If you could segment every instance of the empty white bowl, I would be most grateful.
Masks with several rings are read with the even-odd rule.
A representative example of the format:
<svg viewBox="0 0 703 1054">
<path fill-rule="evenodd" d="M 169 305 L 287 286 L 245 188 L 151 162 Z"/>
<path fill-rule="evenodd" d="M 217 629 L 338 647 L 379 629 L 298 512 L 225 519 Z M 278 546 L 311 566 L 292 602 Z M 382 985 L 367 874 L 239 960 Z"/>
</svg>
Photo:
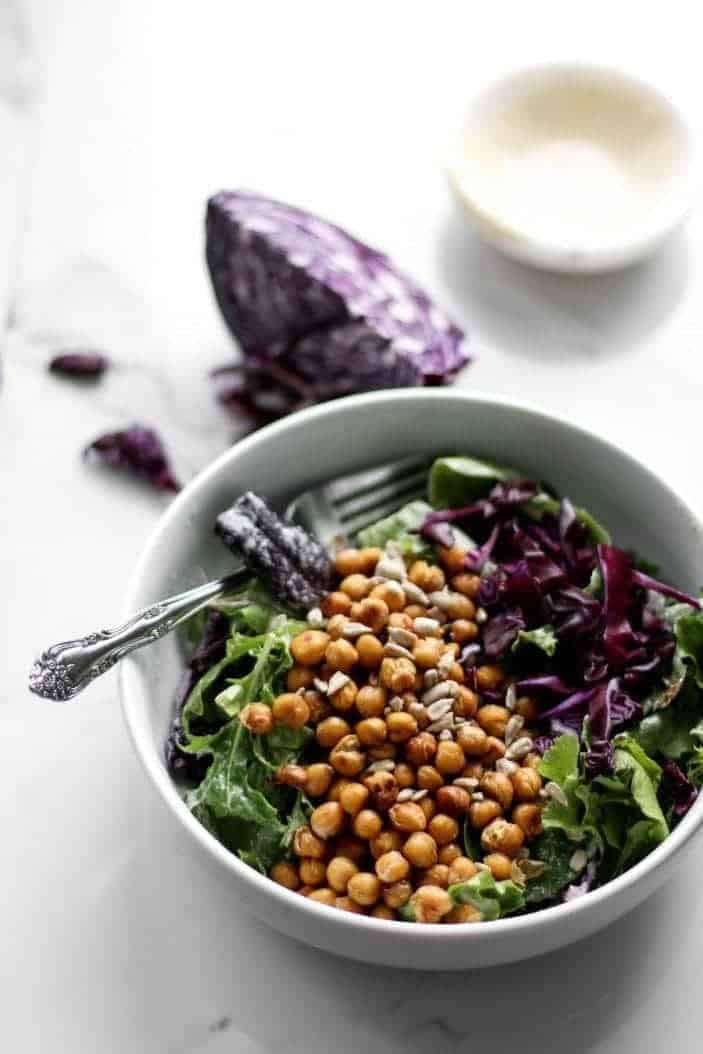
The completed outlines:
<svg viewBox="0 0 703 1054">
<path fill-rule="evenodd" d="M 515 72 L 489 86 L 470 105 L 464 126 L 452 148 L 448 167 L 451 183 L 480 237 L 518 260 L 548 269 L 576 273 L 608 271 L 631 263 L 654 250 L 682 219 L 690 204 L 692 149 L 690 136 L 679 113 L 663 95 L 646 83 L 613 69 L 576 65 L 548 65 Z"/>
<path fill-rule="evenodd" d="M 564 420 L 507 400 L 456 391 L 418 389 L 354 396 L 300 412 L 237 443 L 181 491 L 155 529 L 138 564 L 125 601 L 125 615 L 208 576 L 217 577 L 233 560 L 213 534 L 214 517 L 245 489 L 254 489 L 281 506 L 296 494 L 322 481 L 365 467 L 414 454 L 468 453 L 515 466 L 529 476 L 546 479 L 589 509 L 611 528 L 618 543 L 636 548 L 661 565 L 668 578 L 683 588 L 697 588 L 703 563 L 703 527 L 670 488 L 622 450 Z M 202 827 L 185 806 L 164 765 L 164 746 L 183 660 L 174 634 L 125 660 L 120 667 L 120 689 L 125 717 L 139 757 L 170 815 L 201 860 L 252 912 L 280 931 L 331 952 L 374 963 L 429 969 L 480 967 L 540 954 L 588 935 L 635 907 L 681 865 L 682 851 L 703 821 L 703 796 L 667 840 L 639 864 L 613 882 L 577 900 L 525 916 L 475 925 L 423 925 L 380 920 L 335 910 L 288 891 L 242 863 Z"/>
</svg>

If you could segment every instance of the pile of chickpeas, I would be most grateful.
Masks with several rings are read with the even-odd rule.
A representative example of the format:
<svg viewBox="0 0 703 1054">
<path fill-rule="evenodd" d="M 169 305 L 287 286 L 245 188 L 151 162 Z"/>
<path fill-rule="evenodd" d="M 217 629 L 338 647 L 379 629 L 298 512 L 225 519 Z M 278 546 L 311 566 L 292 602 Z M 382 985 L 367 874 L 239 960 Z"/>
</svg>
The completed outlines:
<svg viewBox="0 0 703 1054">
<path fill-rule="evenodd" d="M 322 904 L 383 919 L 400 919 L 410 900 L 415 921 L 461 923 L 480 921 L 480 913 L 470 905 L 455 905 L 446 890 L 486 869 L 498 880 L 512 878 L 524 884 L 531 840 L 541 833 L 541 811 L 545 796 L 529 724 L 538 711 L 532 698 L 516 696 L 499 665 L 479 665 L 468 674 L 458 660 L 462 647 L 479 639 L 485 615 L 477 605 L 479 577 L 464 570 L 465 550 L 458 546 L 440 550 L 440 565 L 404 558 L 391 544 L 385 550 L 345 548 L 336 554 L 338 585 L 308 617 L 310 627 L 291 641 L 294 664 L 287 674 L 287 690 L 270 705 L 252 702 L 239 717 L 253 734 L 267 734 L 276 722 L 295 728 L 308 724 L 315 730 L 317 757 L 307 765 L 287 764 L 275 774 L 278 782 L 304 790 L 315 806 L 309 822 L 294 833 L 293 860 L 281 860 L 270 869 L 271 879 Z M 467 823 L 481 847 L 482 859 L 469 859 L 463 845 L 463 824 Z M 506 706 L 483 696 L 499 689 Z"/>
</svg>

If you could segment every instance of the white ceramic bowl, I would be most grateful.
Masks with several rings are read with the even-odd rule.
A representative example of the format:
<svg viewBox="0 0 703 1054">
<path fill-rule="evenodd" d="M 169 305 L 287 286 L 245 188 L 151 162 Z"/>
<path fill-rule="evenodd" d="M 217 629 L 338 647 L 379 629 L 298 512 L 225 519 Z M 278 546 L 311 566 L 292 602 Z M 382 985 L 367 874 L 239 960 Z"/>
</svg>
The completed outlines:
<svg viewBox="0 0 703 1054">
<path fill-rule="evenodd" d="M 452 148 L 448 167 L 452 185 L 479 235 L 503 252 L 522 261 L 552 270 L 576 273 L 607 271 L 629 264 L 651 252 L 682 219 L 690 204 L 692 150 L 690 137 L 682 119 L 670 102 L 650 85 L 613 69 L 580 65 L 550 65 L 516 71 L 490 86 L 471 102 L 464 126 Z"/>
<path fill-rule="evenodd" d="M 230 558 L 212 533 L 214 517 L 244 489 L 253 488 L 280 505 L 299 492 L 319 482 L 367 466 L 413 454 L 467 452 L 516 466 L 530 476 L 547 478 L 609 525 L 620 543 L 634 546 L 661 565 L 670 579 L 683 588 L 698 588 L 703 564 L 703 530 L 699 521 L 669 487 L 622 450 L 565 421 L 511 401 L 452 391 L 416 389 L 355 396 L 302 412 L 261 430 L 227 451 L 185 488 L 159 522 L 139 562 L 125 601 L 125 614 L 226 568 Z M 163 748 L 183 659 L 173 635 L 126 660 L 121 667 L 120 687 L 125 717 L 139 756 L 166 808 L 203 861 L 256 915 L 285 933 L 332 952 L 373 963 L 443 969 L 485 966 L 539 954 L 595 932 L 638 904 L 681 865 L 684 848 L 703 821 L 703 797 L 666 842 L 625 875 L 581 899 L 526 916 L 473 926 L 421 925 L 378 920 L 333 910 L 283 889 L 245 865 L 219 844 L 189 813 L 164 767 Z"/>
</svg>

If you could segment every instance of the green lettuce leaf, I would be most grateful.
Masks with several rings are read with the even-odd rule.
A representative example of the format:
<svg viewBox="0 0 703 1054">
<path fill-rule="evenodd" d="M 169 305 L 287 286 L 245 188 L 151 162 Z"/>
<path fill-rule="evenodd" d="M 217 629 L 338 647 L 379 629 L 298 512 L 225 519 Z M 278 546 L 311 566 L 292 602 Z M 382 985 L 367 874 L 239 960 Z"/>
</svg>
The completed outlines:
<svg viewBox="0 0 703 1054">
<path fill-rule="evenodd" d="M 545 780 L 554 782 L 563 788 L 569 779 L 578 778 L 579 772 L 579 743 L 576 735 L 565 734 L 558 737 L 553 744 L 545 753 L 539 767 L 539 771 Z"/>
<path fill-rule="evenodd" d="M 406 556 L 434 556 L 434 547 L 413 531 L 417 531 L 432 508 L 426 501 L 417 500 L 407 504 L 391 515 L 382 519 L 358 532 L 356 539 L 358 544 L 363 547 L 384 547 L 388 541 L 395 541 Z"/>
<path fill-rule="evenodd" d="M 688 777 L 695 786 L 699 788 L 703 787 L 703 745 L 695 747 L 686 764 L 686 773 Z"/>
<path fill-rule="evenodd" d="M 566 803 L 551 798 L 543 810 L 542 820 L 545 830 L 561 830 L 570 840 L 584 844 L 594 843 L 600 848 L 603 843 L 598 821 L 598 797 L 592 784 L 587 783 L 580 773 L 579 760 L 579 743 L 576 735 L 564 734 L 556 739 L 551 748 L 546 751 L 540 764 L 539 771 L 545 780 L 557 783 L 565 795 Z"/>
<path fill-rule="evenodd" d="M 520 477 L 519 472 L 466 456 L 464 457 L 445 457 L 435 460 L 430 471 L 428 490 L 430 503 L 436 508 L 460 507 L 486 496 L 497 481 Z"/>
<path fill-rule="evenodd" d="M 558 641 L 554 629 L 551 625 L 545 625 L 531 630 L 520 630 L 516 639 L 511 648 L 512 653 L 518 653 L 526 646 L 533 646 L 539 648 L 549 657 L 553 657 L 557 649 Z"/>
<path fill-rule="evenodd" d="M 455 904 L 469 904 L 480 912 L 484 921 L 491 921 L 524 908 L 526 902 L 523 891 L 518 884 L 510 880 L 496 881 L 488 870 L 482 870 L 468 880 L 450 886 L 448 891 Z"/>
<path fill-rule="evenodd" d="M 542 862 L 546 866 L 543 874 L 529 880 L 525 890 L 525 900 L 527 904 L 535 903 L 556 898 L 577 876 L 570 866 L 570 860 L 574 851 L 574 845 L 562 830 L 552 829 L 546 831 L 530 844 L 531 860 Z"/>
<path fill-rule="evenodd" d="M 632 731 L 634 737 L 648 755 L 662 754 L 677 761 L 689 753 L 695 748 L 695 730 L 700 725 L 703 712 L 701 705 L 701 698 L 693 677 L 689 676 L 679 693 L 674 705 L 667 705 L 664 709 L 658 708 L 644 716 Z"/>
<path fill-rule="evenodd" d="M 685 663 L 689 664 L 694 674 L 696 683 L 699 689 L 703 689 L 703 612 L 697 611 L 692 611 L 690 607 L 686 607 L 686 612 L 675 619 L 673 629 L 677 644 L 677 653 Z"/>
</svg>

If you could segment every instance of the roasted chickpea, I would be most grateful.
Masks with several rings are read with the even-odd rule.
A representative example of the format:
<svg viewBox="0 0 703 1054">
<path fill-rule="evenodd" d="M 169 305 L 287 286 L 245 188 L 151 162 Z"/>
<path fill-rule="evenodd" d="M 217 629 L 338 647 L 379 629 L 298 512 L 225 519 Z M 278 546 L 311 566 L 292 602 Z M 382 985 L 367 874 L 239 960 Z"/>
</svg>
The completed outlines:
<svg viewBox="0 0 703 1054">
<path fill-rule="evenodd" d="M 463 572 L 453 577 L 451 581 L 452 587 L 457 591 L 475 601 L 477 598 L 480 590 L 481 580 L 479 576 L 471 573 Z"/>
<path fill-rule="evenodd" d="M 341 777 L 339 778 L 335 778 L 327 794 L 327 800 L 339 802 L 340 800 L 342 790 L 354 781 L 348 778 Z"/>
<path fill-rule="evenodd" d="M 467 622 L 475 626 L 474 620 L 476 613 L 476 606 L 472 600 L 462 593 L 458 592 L 452 593 L 446 609 L 446 613 L 449 619 L 455 623 L 460 620 Z M 459 640 L 456 636 L 454 640 Z"/>
<path fill-rule="evenodd" d="M 380 717 L 366 718 L 356 724 L 355 729 L 355 733 L 358 737 L 361 743 L 366 746 L 376 746 L 386 741 L 387 731 L 385 722 Z"/>
<path fill-rule="evenodd" d="M 384 710 L 387 702 L 387 694 L 384 688 L 380 686 L 366 685 L 359 689 L 356 698 L 356 706 L 358 711 L 362 717 L 377 717 L 383 715 Z"/>
<path fill-rule="evenodd" d="M 385 904 L 390 908 L 397 909 L 403 906 L 409 899 L 413 892 L 411 883 L 407 880 L 400 880 L 385 888 L 383 892 L 383 899 Z"/>
<path fill-rule="evenodd" d="M 363 562 L 362 572 L 371 576 L 375 570 L 377 564 L 383 555 L 382 549 L 378 547 L 365 547 L 360 550 L 360 555 Z"/>
<path fill-rule="evenodd" d="M 454 545 L 450 547 L 442 547 L 439 551 L 439 560 L 447 574 L 452 575 L 457 575 L 462 573 L 465 568 L 465 560 L 467 553 L 466 548 L 458 545 Z"/>
<path fill-rule="evenodd" d="M 380 898 L 382 890 L 381 883 L 375 874 L 368 872 L 359 872 L 350 878 L 347 887 L 347 892 L 349 897 L 358 904 L 366 907 L 374 905 Z"/>
<path fill-rule="evenodd" d="M 434 799 L 430 796 L 426 796 L 418 802 L 425 815 L 427 822 L 429 823 L 436 813 L 437 809 Z"/>
<path fill-rule="evenodd" d="M 496 689 L 503 683 L 505 676 L 500 667 L 491 664 L 479 666 L 476 670 L 476 685 L 479 692 Z"/>
<path fill-rule="evenodd" d="M 484 858 L 483 861 L 489 868 L 493 877 L 498 881 L 509 879 L 512 873 L 512 859 L 500 851 L 487 854 Z"/>
<path fill-rule="evenodd" d="M 326 873 L 326 865 L 322 859 L 309 858 L 305 858 L 300 861 L 299 868 L 300 879 L 307 885 L 313 887 L 321 885 L 325 879 Z"/>
<path fill-rule="evenodd" d="M 343 910 L 351 913 L 364 914 L 364 908 L 349 897 L 345 895 L 346 896 L 338 896 L 335 900 L 335 907 L 339 910 Z"/>
<path fill-rule="evenodd" d="M 404 629 L 409 632 L 413 630 L 413 625 L 412 620 L 408 614 L 404 611 L 398 611 L 396 612 L 392 612 L 389 616 L 388 623 L 389 627 L 400 628 Z"/>
<path fill-rule="evenodd" d="M 535 752 L 530 752 L 523 760 L 523 767 L 533 769 L 538 771 L 540 767 L 542 759 L 540 755 Z"/>
<path fill-rule="evenodd" d="M 349 725 L 343 718 L 336 716 L 330 716 L 319 723 L 316 729 L 316 737 L 319 745 L 326 749 L 331 749 L 345 736 L 349 734 L 351 730 Z"/>
<path fill-rule="evenodd" d="M 476 623 L 467 619 L 458 619 L 451 623 L 451 632 L 453 640 L 461 644 L 474 642 L 478 635 L 478 627 Z M 472 602 L 467 600 L 468 604 Z"/>
<path fill-rule="evenodd" d="M 382 685 L 395 694 L 402 694 L 413 689 L 415 681 L 415 664 L 408 659 L 402 658 L 384 658 L 380 668 L 380 680 Z"/>
<path fill-rule="evenodd" d="M 276 697 L 271 707 L 274 720 L 278 723 L 283 724 L 293 729 L 302 728 L 310 718 L 310 709 L 304 697 L 296 693 L 287 692 Z"/>
<path fill-rule="evenodd" d="M 462 852 L 459 846 L 455 843 L 450 843 L 447 845 L 441 846 L 439 849 L 438 861 L 450 867 L 455 860 L 462 856 Z"/>
<path fill-rule="evenodd" d="M 437 844 L 431 836 L 424 831 L 416 830 L 406 841 L 402 849 L 402 854 L 412 866 L 423 870 L 433 866 L 437 862 L 438 856 Z"/>
<path fill-rule="evenodd" d="M 274 779 L 276 783 L 300 789 L 304 787 L 306 782 L 306 770 L 304 766 L 291 763 L 287 763 L 279 767 L 275 774 Z"/>
<path fill-rule="evenodd" d="M 370 912 L 370 916 L 376 918 L 386 920 L 393 920 L 396 918 L 396 914 L 394 910 L 390 908 L 385 904 L 381 903 L 374 906 Z"/>
<path fill-rule="evenodd" d="M 295 662 L 305 666 L 315 666 L 321 662 L 330 639 L 328 634 L 320 630 L 309 629 L 299 634 L 291 641 L 290 650 Z"/>
<path fill-rule="evenodd" d="M 436 798 L 437 806 L 442 812 L 452 816 L 463 816 L 468 812 L 471 805 L 471 798 L 469 793 L 465 788 L 458 786 L 452 785 L 439 788 L 436 793 Z"/>
<path fill-rule="evenodd" d="M 395 759 L 398 750 L 397 745 L 387 742 L 368 748 L 368 754 L 370 761 L 391 760 Z"/>
<path fill-rule="evenodd" d="M 413 583 L 426 593 L 430 593 L 442 589 L 445 583 L 445 577 L 444 573 L 440 567 L 428 564 L 426 561 L 418 560 L 411 565 L 408 576 Z"/>
<path fill-rule="evenodd" d="M 423 765 L 418 768 L 415 778 L 418 788 L 432 792 L 443 786 L 444 781 L 443 777 L 435 767 L 430 765 Z"/>
<path fill-rule="evenodd" d="M 301 688 L 307 688 L 312 686 L 314 679 L 314 671 L 309 667 L 294 665 L 288 672 L 286 676 L 286 687 L 291 692 L 295 692 Z"/>
<path fill-rule="evenodd" d="M 359 613 L 359 621 L 368 626 L 374 633 L 378 633 L 384 628 L 388 621 L 389 615 L 389 610 L 387 604 L 380 598 L 376 596 L 370 596 L 365 598 L 360 602 Z"/>
<path fill-rule="evenodd" d="M 318 806 L 313 812 L 310 819 L 310 825 L 314 833 L 320 838 L 325 839 L 336 836 L 341 830 L 344 824 L 344 812 L 339 802 L 329 801 Z"/>
<path fill-rule="evenodd" d="M 471 878 L 478 872 L 474 862 L 466 856 L 459 855 L 449 866 L 448 884 L 452 885 L 456 883 L 465 881 Z"/>
<path fill-rule="evenodd" d="M 345 812 L 353 816 L 361 810 L 367 802 L 369 795 L 368 789 L 361 783 L 352 782 L 342 788 L 339 797 L 339 801 Z"/>
<path fill-rule="evenodd" d="M 361 839 L 351 835 L 343 835 L 336 840 L 333 846 L 333 851 L 331 855 L 339 857 L 345 857 L 357 863 L 363 860 L 367 853 L 367 847 L 366 842 Z"/>
<path fill-rule="evenodd" d="M 479 698 L 477 694 L 464 685 L 461 685 L 458 690 L 453 709 L 455 716 L 467 719 L 473 718 L 478 708 Z"/>
<path fill-rule="evenodd" d="M 439 846 L 444 846 L 455 841 L 459 835 L 459 824 L 455 818 L 445 813 L 436 813 L 429 822 L 428 827 L 428 832 L 437 844 Z"/>
<path fill-rule="evenodd" d="M 402 711 L 388 713 L 386 720 L 387 733 L 390 740 L 395 743 L 405 742 L 415 735 L 418 731 L 418 725 L 416 719 L 410 714 Z"/>
<path fill-rule="evenodd" d="M 336 591 L 329 594 L 322 599 L 320 606 L 324 616 L 328 618 L 337 615 L 348 615 L 352 604 L 351 600 L 347 595 L 341 591 Z"/>
<path fill-rule="evenodd" d="M 334 890 L 339 893 L 345 893 L 350 879 L 353 875 L 357 874 L 359 870 L 356 864 L 352 860 L 347 857 L 335 856 L 329 862 L 326 869 L 326 874 L 328 885 Z"/>
<path fill-rule="evenodd" d="M 381 831 L 383 826 L 383 822 L 379 813 L 372 809 L 364 808 L 353 819 L 352 824 L 352 828 L 355 835 L 368 841 L 377 837 Z"/>
<path fill-rule="evenodd" d="M 391 884 L 407 878 L 411 869 L 407 859 L 398 851 L 393 850 L 383 854 L 376 859 L 375 866 L 375 870 L 378 877 L 384 884 Z"/>
<path fill-rule="evenodd" d="M 500 803 L 504 810 L 509 808 L 512 803 L 514 794 L 513 785 L 510 777 L 503 773 L 491 771 L 484 774 L 480 781 L 480 789 L 487 797 L 492 798 Z"/>
<path fill-rule="evenodd" d="M 331 785 L 333 777 L 333 770 L 331 766 L 325 763 L 313 763 L 305 768 L 305 780 L 303 785 L 307 795 L 311 797 L 320 797 L 328 791 Z"/>
<path fill-rule="evenodd" d="M 406 606 L 404 613 L 412 620 L 418 617 L 426 617 L 427 608 L 418 604 L 410 604 Z"/>
<path fill-rule="evenodd" d="M 328 635 L 331 640 L 336 640 L 343 639 L 344 630 L 351 620 L 346 615 L 340 614 L 336 614 L 329 619 L 327 623 L 326 630 Z"/>
<path fill-rule="evenodd" d="M 380 667 L 384 657 L 384 647 L 381 641 L 376 637 L 371 634 L 363 634 L 356 640 L 356 648 L 358 655 L 358 661 L 364 668 L 373 669 Z"/>
<path fill-rule="evenodd" d="M 332 766 L 341 776 L 350 777 L 358 775 L 366 765 L 366 755 L 360 749 L 360 743 L 357 736 L 353 734 L 345 736 L 335 744 L 329 755 L 329 761 Z"/>
<path fill-rule="evenodd" d="M 485 731 L 478 724 L 463 724 L 457 729 L 456 736 L 457 741 L 467 757 L 481 757 L 486 751 L 488 738 Z"/>
<path fill-rule="evenodd" d="M 343 672 L 348 673 L 358 661 L 359 656 L 355 647 L 347 639 L 341 638 L 339 639 L 330 641 L 325 650 L 325 659 L 331 669 Z"/>
<path fill-rule="evenodd" d="M 417 767 L 431 761 L 437 751 L 437 740 L 433 734 L 426 732 L 421 732 L 408 740 L 405 747 L 405 754 L 409 762 L 413 765 Z"/>
<path fill-rule="evenodd" d="M 413 657 L 416 665 L 424 669 L 430 669 L 436 667 L 442 653 L 443 645 L 440 639 L 432 637 L 418 639 L 413 648 Z"/>
<path fill-rule="evenodd" d="M 415 783 L 415 772 L 410 766 L 404 762 L 398 762 L 394 770 L 394 775 L 399 789 L 413 787 Z"/>
<path fill-rule="evenodd" d="M 438 886 L 427 885 L 419 887 L 412 898 L 415 915 L 415 920 L 419 923 L 437 923 L 453 909 L 453 902 L 446 890 Z"/>
<path fill-rule="evenodd" d="M 378 599 L 384 602 L 389 612 L 398 612 L 403 610 L 406 605 L 406 595 L 400 583 L 389 581 L 373 587 L 370 594 L 371 598 Z"/>
<path fill-rule="evenodd" d="M 342 578 L 353 575 L 358 575 L 365 572 L 364 559 L 359 549 L 350 547 L 340 549 L 335 556 L 335 569 L 338 575 Z"/>
<path fill-rule="evenodd" d="M 357 687 L 354 681 L 350 680 L 329 697 L 333 708 L 339 712 L 345 712 L 351 709 L 354 705 L 357 693 Z"/>
<path fill-rule="evenodd" d="M 483 828 L 481 836 L 481 845 L 487 853 L 502 853 L 511 857 L 515 856 L 524 843 L 524 832 L 517 823 L 512 823 L 502 818 L 496 818 Z"/>
<path fill-rule="evenodd" d="M 465 678 L 464 672 L 459 662 L 454 662 L 449 668 L 447 672 L 447 679 L 453 681 L 458 684 L 463 685 Z"/>
<path fill-rule="evenodd" d="M 515 713 L 523 717 L 526 722 L 531 722 L 536 720 L 539 714 L 539 708 L 535 700 L 530 697 L 524 696 L 517 699 L 515 707 Z"/>
<path fill-rule="evenodd" d="M 487 799 L 482 801 L 472 802 L 469 811 L 469 818 L 471 823 L 474 828 L 481 829 L 502 815 L 502 808 L 499 803 L 491 799 Z"/>
<path fill-rule="evenodd" d="M 313 889 L 308 895 L 308 898 L 320 903 L 330 906 L 335 906 L 336 896 L 335 892 L 327 887 Z"/>
<path fill-rule="evenodd" d="M 512 812 L 512 817 L 513 821 L 523 832 L 525 836 L 530 839 L 538 836 L 542 831 L 541 810 L 539 806 L 533 803 L 522 803 L 515 806 Z"/>
<path fill-rule="evenodd" d="M 374 859 L 379 859 L 382 855 L 400 850 L 403 843 L 403 835 L 398 830 L 388 829 L 383 831 L 371 841 L 370 846 L 371 852 Z"/>
<path fill-rule="evenodd" d="M 451 911 L 444 916 L 443 921 L 448 924 L 464 924 L 482 922 L 483 917 L 480 911 L 471 905 L 465 904 L 454 905 Z"/>
<path fill-rule="evenodd" d="M 457 775 L 462 771 L 465 764 L 465 757 L 464 752 L 460 744 L 452 740 L 440 740 L 438 744 L 434 764 L 438 771 L 443 775 Z"/>
<path fill-rule="evenodd" d="M 542 785 L 542 779 L 539 773 L 535 769 L 523 767 L 515 771 L 511 777 L 514 790 L 515 796 L 519 802 L 531 802 L 537 797 Z"/>
<path fill-rule="evenodd" d="M 421 872 L 419 886 L 434 885 L 446 889 L 448 885 L 449 866 L 438 863 Z"/>
<path fill-rule="evenodd" d="M 480 760 L 473 759 L 468 761 L 463 771 L 462 776 L 466 778 L 474 778 L 479 780 L 483 774 L 484 770 L 484 766 Z"/>
<path fill-rule="evenodd" d="M 476 719 L 481 728 L 485 731 L 487 735 L 504 738 L 506 727 L 511 715 L 507 708 L 494 704 L 486 704 L 477 711 Z"/>
<path fill-rule="evenodd" d="M 313 724 L 317 724 L 323 719 L 331 714 L 332 710 L 328 701 L 321 693 L 313 689 L 309 688 L 303 690 L 301 693 L 309 708 L 310 715 L 309 722 Z"/>
<path fill-rule="evenodd" d="M 497 760 L 505 755 L 506 749 L 504 741 L 500 738 L 488 735 L 486 743 L 486 749 L 481 759 L 484 766 L 489 766 L 494 765 Z"/>
<path fill-rule="evenodd" d="M 254 735 L 263 735 L 267 734 L 272 730 L 274 721 L 273 715 L 270 707 L 263 703 L 252 703 L 245 706 L 241 711 L 239 715 L 239 722 L 250 732 Z"/>
<path fill-rule="evenodd" d="M 396 803 L 389 811 L 389 818 L 394 827 L 399 830 L 410 833 L 417 831 L 424 831 L 427 825 L 427 819 L 424 811 L 418 803 L 414 802 L 405 802 L 401 803 Z"/>
<path fill-rule="evenodd" d="M 300 883 L 298 871 L 294 864 L 288 861 L 280 861 L 273 865 L 269 873 L 271 878 L 277 883 L 289 889 L 294 890 L 298 888 Z"/>
<path fill-rule="evenodd" d="M 293 839 L 293 851 L 297 856 L 306 858 L 321 859 L 325 856 L 326 849 L 324 841 L 314 834 L 311 828 L 307 825 L 303 825 L 296 830 Z"/>
<path fill-rule="evenodd" d="M 343 578 L 339 586 L 340 591 L 344 592 L 353 601 L 359 601 L 368 595 L 370 587 L 370 583 L 367 576 L 359 573 L 354 573 Z"/>
<path fill-rule="evenodd" d="M 375 808 L 381 812 L 387 811 L 395 803 L 398 792 L 398 785 L 393 773 L 380 771 L 371 774 L 364 779 L 364 784 L 370 793 L 372 802 Z"/>
</svg>

